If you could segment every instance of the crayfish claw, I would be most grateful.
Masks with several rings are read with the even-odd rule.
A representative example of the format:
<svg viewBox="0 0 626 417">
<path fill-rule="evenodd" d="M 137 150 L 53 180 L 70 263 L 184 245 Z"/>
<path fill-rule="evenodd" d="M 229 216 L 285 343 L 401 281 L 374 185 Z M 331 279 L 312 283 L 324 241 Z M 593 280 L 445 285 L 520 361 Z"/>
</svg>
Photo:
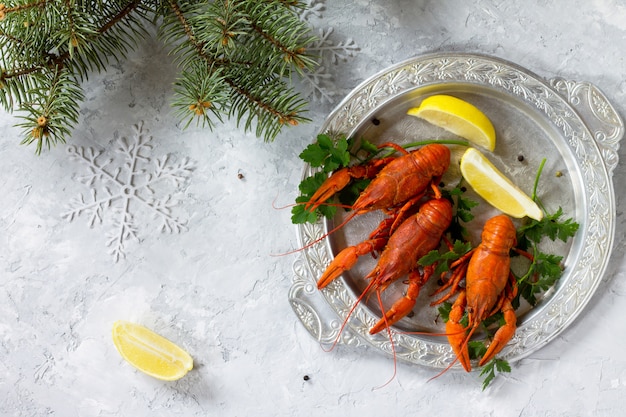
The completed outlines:
<svg viewBox="0 0 626 417">
<path fill-rule="evenodd" d="M 324 181 L 324 182 L 305 205 L 305 209 L 310 211 L 316 209 L 327 200 L 331 198 L 336 193 L 346 187 L 352 179 L 352 176 L 349 168 L 342 168 L 334 173 Z"/>
<path fill-rule="evenodd" d="M 322 204 L 338 192 L 345 188 L 353 179 L 364 179 L 362 178 L 373 179 L 380 171 L 384 166 L 394 159 L 390 157 L 373 160 L 365 164 L 345 167 L 336 171 L 326 179 L 305 205 L 305 209 L 309 211 L 317 209 Z"/>
<path fill-rule="evenodd" d="M 357 262 L 359 257 L 368 253 L 381 249 L 387 241 L 386 237 L 367 240 L 356 245 L 347 247 L 340 251 L 326 269 L 317 282 L 318 289 L 321 289 L 325 287 L 344 272 L 352 268 Z"/>
<path fill-rule="evenodd" d="M 496 354 L 500 352 L 511 339 L 515 333 L 517 320 L 515 312 L 510 302 L 507 301 L 502 310 L 504 317 L 505 324 L 497 330 L 486 352 L 478 364 L 482 366 L 494 358 Z"/>
<path fill-rule="evenodd" d="M 427 267 L 423 274 L 419 273 L 416 269 L 409 273 L 409 283 L 406 294 L 394 303 L 390 309 L 386 311 L 384 317 L 379 320 L 369 331 L 371 335 L 375 334 L 388 327 L 396 323 L 409 314 L 415 306 L 417 297 L 419 296 L 420 290 L 432 274 L 433 268 Z M 378 291 L 384 291 L 389 283 L 385 283 L 378 287 Z"/>
<path fill-rule="evenodd" d="M 449 314 L 449 318 L 446 324 L 446 332 L 450 346 L 463 367 L 468 372 L 472 371 L 467 343 L 470 336 L 467 333 L 467 328 L 460 323 L 465 313 L 466 300 L 466 296 L 465 292 L 461 292 L 453 305 Z"/>
<path fill-rule="evenodd" d="M 417 301 L 408 297 L 404 296 L 394 303 L 392 307 L 386 311 L 384 317 L 379 320 L 369 331 L 369 334 L 373 335 L 378 333 L 382 330 L 395 324 L 411 312 Z"/>
<path fill-rule="evenodd" d="M 318 290 L 326 287 L 331 282 L 338 277 L 345 271 L 350 269 L 357 262 L 358 258 L 356 247 L 347 247 L 338 254 L 329 265 L 319 279 L 317 283 Z"/>
</svg>

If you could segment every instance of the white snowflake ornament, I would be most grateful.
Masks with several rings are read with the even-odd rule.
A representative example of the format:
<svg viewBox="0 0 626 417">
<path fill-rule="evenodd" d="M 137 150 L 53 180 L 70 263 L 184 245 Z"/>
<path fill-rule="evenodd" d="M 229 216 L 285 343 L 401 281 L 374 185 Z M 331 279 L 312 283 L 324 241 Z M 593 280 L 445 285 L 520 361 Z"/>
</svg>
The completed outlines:
<svg viewBox="0 0 626 417">
<path fill-rule="evenodd" d="M 157 230 L 162 233 L 179 233 L 188 229 L 185 221 L 180 219 L 174 215 L 174 208 L 178 202 L 177 197 L 194 168 L 188 157 L 177 163 L 172 163 L 169 154 L 153 160 L 150 153 L 152 149 L 152 137 L 145 135 L 142 122 L 133 127 L 133 136 L 129 138 L 121 137 L 118 141 L 117 153 L 122 155 L 122 161 L 106 157 L 103 151 L 88 147 L 68 146 L 69 157 L 87 167 L 87 173 L 77 178 L 89 187 L 88 195 L 81 194 L 70 202 L 68 210 L 61 215 L 70 222 L 80 216 L 86 217 L 90 229 L 110 218 L 106 244 L 115 262 L 125 257 L 126 242 L 130 240 L 139 241 L 140 224 L 150 224 L 136 219 L 142 214 L 155 219 Z"/>
</svg>

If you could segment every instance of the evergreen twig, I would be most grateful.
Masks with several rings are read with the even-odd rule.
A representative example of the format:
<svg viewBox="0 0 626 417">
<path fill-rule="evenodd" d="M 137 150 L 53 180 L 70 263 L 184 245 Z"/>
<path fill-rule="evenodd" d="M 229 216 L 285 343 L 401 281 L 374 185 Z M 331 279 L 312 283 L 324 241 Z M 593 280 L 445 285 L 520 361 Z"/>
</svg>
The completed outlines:
<svg viewBox="0 0 626 417">
<path fill-rule="evenodd" d="M 169 47 L 180 72 L 174 84 L 173 105 L 185 128 L 193 122 L 212 128 L 216 121 L 232 118 L 247 131 L 251 130 L 266 140 L 273 140 L 284 125 L 295 125 L 308 119 L 302 116 L 307 102 L 289 86 L 291 75 L 314 70 L 317 58 L 308 54 L 306 49 L 317 40 L 299 14 L 307 7 L 303 2 L 290 0 L 128 0 L 13 0 L 0 4 L 0 105 L 9 112 L 19 111 L 24 137 L 22 143 L 36 143 L 36 152 L 67 139 L 78 120 L 79 108 L 83 98 L 81 83 L 92 73 L 106 70 L 111 60 L 121 60 L 145 36 L 147 23 L 159 22 L 159 38 Z"/>
</svg>

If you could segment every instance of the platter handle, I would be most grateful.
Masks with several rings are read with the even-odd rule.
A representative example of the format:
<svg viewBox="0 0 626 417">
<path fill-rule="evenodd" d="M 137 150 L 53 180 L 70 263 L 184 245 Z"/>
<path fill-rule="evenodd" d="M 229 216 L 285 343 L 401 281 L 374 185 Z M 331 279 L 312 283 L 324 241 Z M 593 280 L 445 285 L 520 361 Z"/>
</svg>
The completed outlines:
<svg viewBox="0 0 626 417">
<path fill-rule="evenodd" d="M 578 82 L 557 77 L 549 80 L 551 87 L 564 97 L 576 110 L 593 135 L 600 151 L 609 175 L 613 176 L 613 172 L 619 161 L 618 149 L 624 134 L 624 122 L 611 103 L 598 87 L 588 82 Z"/>
</svg>

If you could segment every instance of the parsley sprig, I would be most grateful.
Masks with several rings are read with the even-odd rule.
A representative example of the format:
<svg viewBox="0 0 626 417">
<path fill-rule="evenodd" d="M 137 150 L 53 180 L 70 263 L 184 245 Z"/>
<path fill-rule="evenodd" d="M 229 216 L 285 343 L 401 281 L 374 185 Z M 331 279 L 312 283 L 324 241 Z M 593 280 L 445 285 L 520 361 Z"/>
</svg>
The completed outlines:
<svg viewBox="0 0 626 417">
<path fill-rule="evenodd" d="M 549 214 L 544 211 L 544 216 L 542 220 L 538 221 L 533 219 L 528 223 L 522 226 L 518 230 L 518 247 L 522 249 L 526 249 L 530 247 L 534 244 L 538 244 L 545 236 L 554 241 L 557 239 L 566 242 L 569 238 L 574 236 L 580 226 L 571 218 L 561 220 L 563 213 L 562 207 L 559 207 L 555 213 Z"/>
<path fill-rule="evenodd" d="M 474 217 L 470 210 L 475 207 L 480 203 L 464 196 L 466 188 L 463 184 L 463 179 L 462 177 L 458 184 L 451 190 L 442 189 L 442 194 L 452 202 L 454 207 L 453 217 L 448 231 L 452 239 L 468 240 L 468 232 L 464 224 L 470 222 Z"/>
<path fill-rule="evenodd" d="M 540 220 L 531 219 L 528 223 L 518 228 L 517 233 L 518 249 L 529 252 L 533 258 L 526 272 L 517 278 L 518 288 L 518 296 L 512 303 L 516 309 L 519 305 L 519 297 L 524 298 L 532 307 L 538 303 L 537 294 L 546 291 L 556 284 L 563 271 L 562 263 L 563 257 L 542 252 L 539 248 L 540 242 L 546 237 L 552 241 L 559 240 L 566 242 L 575 235 L 580 225 L 571 218 L 562 219 L 563 213 L 562 206 L 553 213 L 548 213 L 545 207 L 537 195 L 537 187 L 546 159 L 543 159 L 539 167 L 534 184 L 532 198 L 541 208 L 545 216 Z"/>
<path fill-rule="evenodd" d="M 339 168 L 350 165 L 351 157 L 349 150 L 352 144 L 351 141 L 344 136 L 340 137 L 334 142 L 329 135 L 323 134 L 319 134 L 316 142 L 309 145 L 298 156 L 313 167 L 321 167 L 323 172 L 327 174 Z"/>
<path fill-rule="evenodd" d="M 366 140 L 362 140 L 355 151 L 350 151 L 356 146 L 353 139 L 340 136 L 334 140 L 328 134 L 319 134 L 316 142 L 308 145 L 299 156 L 302 160 L 314 168 L 321 168 L 315 174 L 306 178 L 300 183 L 299 188 L 301 195 L 296 198 L 296 204 L 292 209 L 292 224 L 314 223 L 320 215 L 329 218 L 335 217 L 336 205 L 328 204 L 321 204 L 314 210 L 306 210 L 305 205 L 333 171 L 349 166 L 353 159 L 363 150 L 366 156 L 379 151 L 377 147 Z M 350 204 L 350 200 L 354 201 L 358 195 L 366 186 L 369 181 L 362 180 L 353 182 L 342 193 L 340 200 L 342 204 Z"/>
<path fill-rule="evenodd" d="M 483 391 L 485 390 L 495 377 L 496 373 L 504 373 L 502 372 L 511 373 L 511 366 L 506 360 L 500 359 L 496 357 L 483 366 L 481 371 L 480 376 L 484 378 L 482 387 Z"/>
<path fill-rule="evenodd" d="M 433 250 L 418 260 L 418 264 L 422 266 L 429 266 L 435 264 L 437 264 L 433 273 L 434 276 L 439 276 L 449 270 L 450 264 L 458 259 L 472 249 L 471 243 L 459 240 L 455 240 L 452 247 L 449 251 L 442 253 L 438 250 Z"/>
</svg>

